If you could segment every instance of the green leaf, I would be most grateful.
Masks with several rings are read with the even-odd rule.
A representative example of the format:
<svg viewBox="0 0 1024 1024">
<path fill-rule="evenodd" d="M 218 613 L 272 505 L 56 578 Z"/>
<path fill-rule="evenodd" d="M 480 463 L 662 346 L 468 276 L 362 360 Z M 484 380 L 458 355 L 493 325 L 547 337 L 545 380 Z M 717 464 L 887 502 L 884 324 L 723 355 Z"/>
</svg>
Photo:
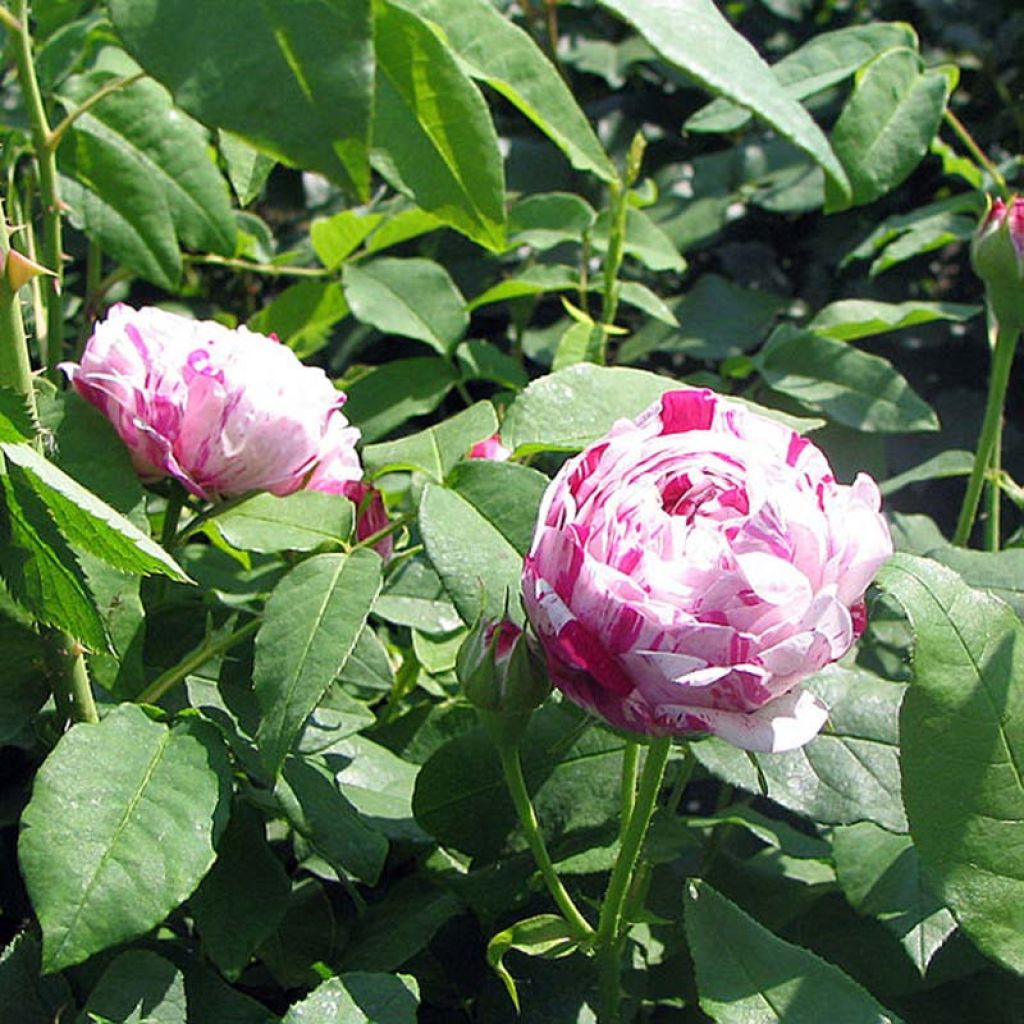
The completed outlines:
<svg viewBox="0 0 1024 1024">
<path fill-rule="evenodd" d="M 896 47 L 879 55 L 857 74 L 854 90 L 833 129 L 832 143 L 849 176 L 853 191 L 849 195 L 835 188 L 831 180 L 826 185 L 826 209 L 833 210 L 871 202 L 903 182 L 922 159 L 940 124 L 948 96 L 956 84 L 957 72 L 953 67 L 925 70 L 919 55 L 912 48 Z"/>
<path fill-rule="evenodd" d="M 142 1021 L 146 1024 L 187 1024 L 187 1006 L 184 979 L 173 963 L 147 950 L 129 950 L 113 960 L 100 977 L 90 994 L 79 1021 L 101 1020 L 129 1024 L 135 1021 Z"/>
<path fill-rule="evenodd" d="M 848 193 L 849 186 L 845 171 L 821 131 L 799 102 L 789 96 L 748 41 L 734 30 L 710 0 L 676 0 L 672 5 L 641 0 L 601 0 L 601 4 L 628 21 L 663 58 L 683 71 L 702 87 L 749 110 L 821 165 L 840 193 Z"/>
<path fill-rule="evenodd" d="M 20 1024 L 50 1024 L 59 1019 L 64 1010 L 74 1005 L 71 989 L 61 974 L 41 976 L 40 951 L 38 940 L 27 931 L 13 938 L 0 955 L 0 1020 L 16 1022 Z"/>
<path fill-rule="evenodd" d="M 13 599 L 42 623 L 59 628 L 95 651 L 106 651 L 109 645 L 104 625 L 77 558 L 55 526 L 45 506 L 30 487 L 10 474 L 1 474 L 0 482 L 0 574 Z"/>
<path fill-rule="evenodd" d="M 564 242 L 580 242 L 595 221 L 596 214 L 591 205 L 575 193 L 554 192 L 527 196 L 517 202 L 510 211 L 508 226 L 510 247 L 526 244 L 540 251 L 544 251 Z"/>
<path fill-rule="evenodd" d="M 184 243 L 196 249 L 232 256 L 235 250 L 236 226 L 226 183 L 210 157 L 207 134 L 198 124 L 175 108 L 165 88 L 145 78 L 115 91 L 75 120 L 73 131 L 77 136 L 88 136 L 117 156 L 134 175 L 148 177 L 162 197 L 176 234 Z M 97 72 L 76 80 L 68 95 L 79 104 L 113 77 L 110 72 Z M 137 70 L 135 63 L 126 61 L 125 73 Z"/>
<path fill-rule="evenodd" d="M 622 302 L 637 308 L 668 325 L 678 328 L 679 322 L 676 316 L 666 304 L 655 292 L 638 282 L 627 281 L 619 284 L 619 297 Z"/>
<path fill-rule="evenodd" d="M 774 64 L 771 69 L 779 83 L 793 99 L 802 100 L 843 81 L 880 52 L 895 46 L 916 47 L 916 35 L 911 26 L 901 23 L 879 23 L 854 26 L 818 34 Z M 696 132 L 732 132 L 742 128 L 750 116 L 747 111 L 724 99 L 717 99 L 690 117 L 686 123 L 686 130 Z"/>
<path fill-rule="evenodd" d="M 351 972 L 327 980 L 301 1001 L 292 1005 L 281 1024 L 416 1024 L 419 999 L 417 981 L 409 976 L 378 973 Z"/>
<path fill-rule="evenodd" d="M 507 611 L 514 618 L 521 617 L 518 595 L 522 568 L 522 557 L 503 535 L 471 504 L 456 492 L 428 483 L 421 499 L 418 520 L 427 554 L 464 621 L 473 623 L 481 614 L 490 618 L 502 618 Z"/>
<path fill-rule="evenodd" d="M 321 172 L 365 197 L 369 186 L 369 150 L 373 76 L 371 0 L 347 0 L 345 4 L 301 1 L 261 6 L 257 15 L 248 0 L 223 0 L 198 7 L 189 0 L 112 0 L 109 7 L 116 30 L 139 63 L 170 90 L 179 106 L 208 126 L 227 129 L 283 162 Z"/>
<path fill-rule="evenodd" d="M 684 896 L 686 932 L 695 967 L 701 1008 L 720 1024 L 820 1024 L 826 1020 L 833 1024 L 899 1024 L 899 1019 L 880 1004 L 854 980 L 810 951 L 780 939 L 701 880 L 688 883 Z"/>
<path fill-rule="evenodd" d="M 277 773 L 302 726 L 338 674 L 355 645 L 381 585 L 381 563 L 376 554 L 362 548 L 349 554 L 321 554 L 299 564 L 275 587 L 267 603 L 264 619 L 256 638 L 253 684 L 263 715 L 256 739 L 267 768 Z"/>
<path fill-rule="evenodd" d="M 0 442 L 11 443 L 31 442 L 36 436 L 39 428 L 28 400 L 24 395 L 5 387 L 0 387 Z"/>
<path fill-rule="evenodd" d="M 484 305 L 531 295 L 537 295 L 559 291 L 576 291 L 580 286 L 578 273 L 575 269 L 559 264 L 540 264 L 526 268 L 515 276 L 507 278 L 488 288 L 469 303 L 468 309 L 472 311 Z"/>
<path fill-rule="evenodd" d="M 696 284 L 670 308 L 679 325 L 675 330 L 660 324 L 646 324 L 620 346 L 618 356 L 619 362 L 634 362 L 652 352 L 683 352 L 696 359 L 716 361 L 756 348 L 767 334 L 779 313 L 787 306 L 787 299 L 776 294 L 737 286 L 721 276 L 709 273 L 701 276 Z"/>
<path fill-rule="evenodd" d="M 924 976 L 932 958 L 956 927 L 954 918 L 925 887 L 921 876 L 919 856 L 909 835 L 888 832 L 868 821 L 836 829 L 833 833 L 833 852 L 839 884 L 850 903 L 860 913 L 876 917 L 895 934 L 914 963 L 920 975 Z"/>
<path fill-rule="evenodd" d="M 457 382 L 458 376 L 448 361 L 437 356 L 394 360 L 374 368 L 347 386 L 348 401 L 345 408 L 346 415 L 361 431 L 364 441 L 371 442 L 381 439 L 412 417 L 430 413 L 439 405 Z"/>
<path fill-rule="evenodd" d="M 194 718 L 172 729 L 150 720 L 138 706 L 123 704 L 114 709 L 99 724 L 78 724 L 63 736 L 37 774 L 31 801 L 23 813 L 18 855 L 33 906 L 43 929 L 43 969 L 50 972 L 82 961 L 95 953 L 147 933 L 192 893 L 215 859 L 215 846 L 227 820 L 231 774 L 222 742 L 213 728 Z"/>
<path fill-rule="evenodd" d="M 597 364 L 603 362 L 601 358 L 604 333 L 602 325 L 589 321 L 571 323 L 560 339 L 554 355 L 552 370 L 554 372 L 583 363 Z"/>
<path fill-rule="evenodd" d="M 230 544 L 243 550 L 265 553 L 285 551 L 311 551 L 323 544 L 338 544 L 348 540 L 352 532 L 354 520 L 353 503 L 343 496 L 308 490 L 301 490 L 282 498 L 268 493 L 257 495 L 216 517 L 216 528 Z"/>
<path fill-rule="evenodd" d="M 485 82 L 517 108 L 556 144 L 577 169 L 591 172 L 606 182 L 616 180 L 615 169 L 561 76 L 529 35 L 502 16 L 488 0 L 399 0 L 402 6 L 439 25 L 446 42 L 471 76 Z"/>
<path fill-rule="evenodd" d="M 15 737 L 45 703 L 50 695 L 51 685 L 44 668 L 44 651 L 41 639 L 37 633 L 4 615 L 0 615 L 0 648 L 3 652 L 3 670 L 0 674 L 0 746 Z"/>
<path fill-rule="evenodd" d="M 249 329 L 268 335 L 274 334 L 302 359 L 317 352 L 327 345 L 334 325 L 343 319 L 350 311 L 341 287 L 336 282 L 314 281 L 301 281 L 286 288 L 248 322 Z"/>
<path fill-rule="evenodd" d="M 832 303 L 820 310 L 807 325 L 808 330 L 840 341 L 849 341 L 939 320 L 962 322 L 972 318 L 982 311 L 982 307 L 951 303 L 911 301 L 898 304 L 854 299 Z"/>
<path fill-rule="evenodd" d="M 389 578 L 386 588 L 377 599 L 373 613 L 386 621 L 416 629 L 431 634 L 447 634 L 459 628 L 463 623 L 446 593 L 441 579 L 424 560 L 414 558 L 403 565 Z"/>
<path fill-rule="evenodd" d="M 498 430 L 498 421 L 492 405 L 488 402 L 479 402 L 433 427 L 391 442 L 367 446 L 363 452 L 363 463 L 368 474 L 375 476 L 394 470 L 410 470 L 421 471 L 437 482 L 443 482 L 451 470 L 468 452 L 474 444 L 493 435 Z"/>
<path fill-rule="evenodd" d="M 531 543 L 541 499 L 550 482 L 546 476 L 530 468 L 507 462 L 502 463 L 483 460 L 473 460 L 458 464 L 448 485 L 486 518 L 519 553 L 525 556 Z"/>
<path fill-rule="evenodd" d="M 953 913 L 961 927 L 982 951 L 1017 973 L 1024 972 L 1024 949 L 1020 941 L 1024 925 L 1024 808 L 1024 626 L 1011 609 L 995 597 L 969 588 L 955 573 L 931 561 L 898 553 L 884 568 L 877 583 L 904 607 L 914 632 L 913 682 L 904 700 L 900 716 L 903 789 L 910 829 L 928 885 Z"/>
<path fill-rule="evenodd" d="M 159 545 L 132 523 L 28 445 L 0 444 L 5 460 L 22 470 L 27 483 L 46 505 L 56 524 L 68 541 L 121 570 L 145 574 L 162 574 L 180 582 L 189 581 L 186 573 Z"/>
<path fill-rule="evenodd" d="M 390 845 L 382 833 L 370 827 L 342 793 L 332 773 L 319 757 L 288 757 L 275 788 L 275 794 L 292 826 L 337 870 L 349 874 L 371 886 L 377 883 Z"/>
<path fill-rule="evenodd" d="M 465 300 L 444 268 L 431 260 L 415 258 L 398 259 L 383 258 L 363 265 L 347 264 L 343 270 L 344 296 L 356 318 L 375 327 L 382 332 L 424 341 L 444 356 L 449 356 L 469 325 Z"/>
<path fill-rule="evenodd" d="M 484 100 L 430 24 L 391 3 L 380 2 L 374 7 L 377 68 L 374 131 L 374 166 L 395 187 L 414 198 L 417 205 L 492 251 L 505 249 L 504 175 L 497 136 Z"/>
<path fill-rule="evenodd" d="M 771 388 L 823 413 L 836 422 L 869 433 L 893 433 L 938 430 L 939 423 L 934 411 L 913 390 L 902 375 L 884 358 L 862 352 L 839 341 L 785 324 L 776 329 L 764 347 L 754 358 L 757 368 Z"/>
<path fill-rule="evenodd" d="M 396 212 L 388 212 L 384 217 L 383 221 L 373 232 L 364 244 L 367 253 L 378 252 L 445 227 L 444 221 L 433 215 L 414 206 L 404 208 L 396 206 Z"/>
<path fill-rule="evenodd" d="M 258 197 L 277 162 L 229 131 L 221 129 L 218 133 L 218 146 L 226 168 L 227 175 L 240 207 L 246 207 Z"/>
<path fill-rule="evenodd" d="M 900 796 L 898 709 L 905 688 L 861 670 L 832 665 L 803 684 L 820 697 L 829 709 L 829 724 L 819 736 L 799 750 L 769 755 L 749 755 L 714 737 L 701 740 L 692 748 L 699 761 L 715 776 L 754 793 L 762 792 L 783 806 L 825 824 L 848 824 L 863 820 L 872 821 L 892 831 L 906 831 L 906 821 Z"/>
<path fill-rule="evenodd" d="M 961 476 L 969 476 L 973 466 L 973 452 L 953 449 L 942 452 L 905 471 L 880 483 L 880 490 L 883 496 L 894 494 L 906 487 L 919 482 Z"/>
<path fill-rule="evenodd" d="M 529 377 L 521 362 L 512 356 L 505 353 L 493 343 L 480 339 L 471 339 L 460 344 L 456 351 L 456 358 L 464 380 L 486 380 L 512 391 L 522 390 L 529 382 Z"/>
<path fill-rule="evenodd" d="M 239 802 L 232 809 L 230 821 L 218 846 L 217 860 L 189 901 L 204 950 L 220 971 L 230 978 L 237 977 L 248 964 L 256 948 L 274 929 L 285 913 L 291 888 L 287 874 L 267 843 L 265 826 L 259 815 L 246 804 Z"/>
<path fill-rule="evenodd" d="M 573 953 L 578 945 L 566 921 L 559 915 L 543 914 L 520 921 L 493 936 L 487 945 L 487 962 L 501 979 L 518 1013 L 521 1009 L 515 980 L 504 964 L 504 956 L 511 950 L 548 959 L 556 959 Z"/>
<path fill-rule="evenodd" d="M 683 272 L 687 264 L 673 242 L 655 222 L 644 212 L 632 206 L 627 209 L 624 253 L 638 260 L 651 270 Z M 591 235 L 591 241 L 595 250 L 602 253 L 607 251 L 610 220 L 609 212 L 604 210 L 595 223 Z"/>
<path fill-rule="evenodd" d="M 310 240 L 316 254 L 327 270 L 335 270 L 359 247 L 384 219 L 384 215 L 379 213 L 369 213 L 356 210 L 344 210 L 328 218 L 315 218 L 310 229 Z"/>
</svg>

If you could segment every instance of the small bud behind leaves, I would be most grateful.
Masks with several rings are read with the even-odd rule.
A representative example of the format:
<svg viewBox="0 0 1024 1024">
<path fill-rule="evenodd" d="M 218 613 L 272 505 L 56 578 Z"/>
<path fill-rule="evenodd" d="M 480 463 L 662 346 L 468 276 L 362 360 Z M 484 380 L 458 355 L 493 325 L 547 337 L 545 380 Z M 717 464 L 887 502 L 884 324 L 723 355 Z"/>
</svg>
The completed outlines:
<svg viewBox="0 0 1024 1024">
<path fill-rule="evenodd" d="M 974 270 L 985 283 L 987 300 L 1000 329 L 1018 331 L 1024 328 L 1024 198 L 1015 195 L 1008 203 L 996 198 L 981 223 L 972 242 L 971 254 Z"/>
</svg>

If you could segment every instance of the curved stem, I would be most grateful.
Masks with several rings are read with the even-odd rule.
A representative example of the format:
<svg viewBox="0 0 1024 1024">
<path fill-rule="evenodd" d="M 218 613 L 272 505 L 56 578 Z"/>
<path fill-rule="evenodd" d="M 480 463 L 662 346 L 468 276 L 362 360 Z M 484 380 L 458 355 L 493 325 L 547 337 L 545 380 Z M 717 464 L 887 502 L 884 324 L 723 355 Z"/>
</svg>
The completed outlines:
<svg viewBox="0 0 1024 1024">
<path fill-rule="evenodd" d="M 164 547 L 170 551 L 201 530 L 207 522 L 253 498 L 260 492 L 256 491 L 250 491 L 218 503 L 195 516 L 173 536 L 169 543 L 164 542 Z"/>
<path fill-rule="evenodd" d="M 960 511 L 953 539 L 954 544 L 960 546 L 966 545 L 973 527 L 986 474 L 992 462 L 1004 409 L 1005 398 L 1017 342 L 1017 330 L 997 328 L 997 337 L 992 360 L 988 394 L 983 423 L 967 488 Z"/>
<path fill-rule="evenodd" d="M 593 935 L 593 929 L 577 907 L 557 874 L 541 834 L 538 820 L 527 790 L 517 745 L 508 743 L 497 746 L 507 786 L 531 851 L 551 895 L 568 924 L 575 930 L 577 939 L 585 939 Z"/>
<path fill-rule="evenodd" d="M 620 983 L 623 911 L 644 838 L 654 811 L 671 746 L 671 737 L 661 737 L 651 742 L 644 762 L 634 808 L 628 823 L 605 896 L 595 940 L 595 949 L 598 961 L 600 1000 L 600 1024 L 618 1024 L 621 995 Z"/>
<path fill-rule="evenodd" d="M 1008 198 L 1009 193 L 1006 180 L 999 170 L 977 143 L 961 120 L 947 107 L 944 113 L 944 118 L 972 155 L 988 173 L 1004 198 Z"/>
</svg>

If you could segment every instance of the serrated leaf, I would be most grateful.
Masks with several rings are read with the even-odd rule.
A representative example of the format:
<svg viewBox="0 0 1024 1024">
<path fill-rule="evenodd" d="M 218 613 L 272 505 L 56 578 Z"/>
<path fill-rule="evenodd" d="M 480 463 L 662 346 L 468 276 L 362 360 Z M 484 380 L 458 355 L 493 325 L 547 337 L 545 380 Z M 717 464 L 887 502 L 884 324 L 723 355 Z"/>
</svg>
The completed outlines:
<svg viewBox="0 0 1024 1024">
<path fill-rule="evenodd" d="M 22 470 L 27 483 L 44 503 L 57 526 L 69 542 L 123 571 L 147 574 L 162 574 L 180 582 L 188 581 L 187 573 L 161 547 L 135 525 L 29 446 L 0 443 L 0 448 L 7 462 Z"/>
<path fill-rule="evenodd" d="M 373 76 L 371 0 L 324 4 L 310 0 L 261 6 L 257 17 L 247 0 L 223 0 L 198 7 L 189 0 L 113 0 L 109 8 L 114 25 L 130 52 L 148 72 L 170 90 L 179 106 L 208 126 L 228 129 L 283 162 L 322 172 L 364 197 L 369 187 L 369 150 Z"/>
<path fill-rule="evenodd" d="M 834 210 L 873 201 L 904 181 L 924 156 L 939 126 L 948 96 L 956 83 L 957 69 L 924 69 L 921 58 L 915 51 L 905 47 L 895 47 L 879 55 L 857 74 L 854 90 L 833 129 L 832 143 L 849 176 L 852 192 L 848 198 L 828 183 L 826 189 L 826 209 Z"/>
<path fill-rule="evenodd" d="M 863 822 L 854 825 L 836 828 L 833 833 L 833 850 L 838 882 L 851 905 L 861 913 L 878 918 L 898 938 L 920 974 L 924 976 L 933 957 L 957 926 L 950 912 L 927 890 L 921 877 L 919 857 L 909 835 L 888 832 L 871 823 Z"/>
<path fill-rule="evenodd" d="M 931 561 L 897 553 L 883 569 L 877 583 L 903 606 L 915 635 L 913 662 L 914 679 L 901 707 L 900 722 L 903 791 L 911 832 L 929 887 L 953 913 L 961 927 L 981 950 L 1015 972 L 1024 972 L 1024 881 L 1024 782 L 1020 768 L 1024 758 L 1024 625 L 1008 606 L 991 595 L 968 588 L 956 573 Z"/>
<path fill-rule="evenodd" d="M 15 391 L 5 387 L 0 387 L 0 442 L 19 443 L 32 441 L 38 432 L 38 426 L 27 398 Z"/>
<path fill-rule="evenodd" d="M 518 595 L 523 558 L 503 535 L 472 504 L 455 492 L 428 482 L 421 498 L 418 520 L 427 554 L 464 621 L 473 623 L 481 614 L 490 618 L 503 618 L 507 612 L 513 619 L 521 617 Z"/>
<path fill-rule="evenodd" d="M 878 23 L 853 26 L 835 31 L 820 33 L 772 65 L 772 73 L 793 99 L 801 100 L 843 81 L 869 60 L 882 51 L 894 46 L 916 47 L 916 36 L 911 26 L 900 23 Z M 747 111 L 724 99 L 717 99 L 687 119 L 686 129 L 697 132 L 731 132 L 742 128 L 751 116 Z"/>
<path fill-rule="evenodd" d="M 823 413 L 836 422 L 868 433 L 933 431 L 939 428 L 938 418 L 930 406 L 921 399 L 901 374 L 885 359 L 858 350 L 839 341 L 786 324 L 776 329 L 764 347 L 754 358 L 755 365 L 771 388 Z"/>
<path fill-rule="evenodd" d="M 424 341 L 444 356 L 449 356 L 469 325 L 463 297 L 447 272 L 441 265 L 430 260 L 415 258 L 398 259 L 382 258 L 371 263 L 346 265 L 343 274 L 343 287 L 346 300 L 356 318 L 375 327 L 382 332 Z"/>
<path fill-rule="evenodd" d="M 213 862 L 216 844 L 227 820 L 230 771 L 223 746 L 213 728 L 195 719 L 171 729 L 149 719 L 139 707 L 125 704 L 114 709 L 99 724 L 78 724 L 63 736 L 38 773 L 31 800 L 22 817 L 19 858 L 32 903 L 43 930 L 43 967 L 47 972 L 80 962 L 97 952 L 146 933 L 191 894 Z"/>
<path fill-rule="evenodd" d="M 303 725 L 337 675 L 354 647 L 381 585 L 381 562 L 375 553 L 361 548 L 349 554 L 321 554 L 299 564 L 277 584 L 268 600 L 263 623 L 256 637 L 253 684 L 263 715 L 256 739 L 266 766 L 276 774 Z"/>
<path fill-rule="evenodd" d="M 308 490 L 301 490 L 282 498 L 268 493 L 257 495 L 216 517 L 216 528 L 230 544 L 243 550 L 265 553 L 285 551 L 310 551 L 324 544 L 338 544 L 349 540 L 354 522 L 354 504 L 343 496 Z"/>
<path fill-rule="evenodd" d="M 497 431 L 499 421 L 490 402 L 479 402 L 434 426 L 392 442 L 366 446 L 363 452 L 363 463 L 368 473 L 375 475 L 394 470 L 417 470 L 425 473 L 436 482 L 442 482 L 457 462 L 465 456 L 474 444 L 491 436 Z"/>
<path fill-rule="evenodd" d="M 684 893 L 686 935 L 695 966 L 701 1008 L 720 1024 L 819 1024 L 826 1019 L 833 1024 L 899 1024 L 899 1018 L 877 1002 L 869 992 L 840 970 L 809 951 L 779 938 L 701 880 L 688 883 Z"/>
<path fill-rule="evenodd" d="M 298 1003 L 293 1004 L 281 1024 L 416 1024 L 419 999 L 417 981 L 410 976 L 363 972 L 351 972 L 328 979 Z"/>
<path fill-rule="evenodd" d="M 447 44 L 458 56 L 471 76 L 485 82 L 517 108 L 557 145 L 577 169 L 590 172 L 605 181 L 614 181 L 615 169 L 561 76 L 529 35 L 504 17 L 486 0 L 400 0 L 401 4 L 440 26 Z"/>
<path fill-rule="evenodd" d="M 32 489 L 16 480 L 9 474 L 1 474 L 2 499 L 0 506 L 0 575 L 14 600 L 33 614 L 39 622 L 59 628 L 95 651 L 107 651 L 108 641 L 104 626 L 78 560 L 54 525 L 45 507 Z"/>
<path fill-rule="evenodd" d="M 395 187 L 414 198 L 417 205 L 491 250 L 502 251 L 505 245 L 504 176 L 497 136 L 484 99 L 429 23 L 389 2 L 375 6 L 375 48 L 377 63 L 374 127 L 374 166 Z"/>
<path fill-rule="evenodd" d="M 789 96 L 748 41 L 735 31 L 710 0 L 675 0 L 671 2 L 644 0 L 601 0 L 602 5 L 627 20 L 662 57 L 694 79 L 704 88 L 749 110 L 821 165 L 840 193 L 847 193 L 849 189 L 846 173 L 822 132 L 798 101 Z"/>
</svg>

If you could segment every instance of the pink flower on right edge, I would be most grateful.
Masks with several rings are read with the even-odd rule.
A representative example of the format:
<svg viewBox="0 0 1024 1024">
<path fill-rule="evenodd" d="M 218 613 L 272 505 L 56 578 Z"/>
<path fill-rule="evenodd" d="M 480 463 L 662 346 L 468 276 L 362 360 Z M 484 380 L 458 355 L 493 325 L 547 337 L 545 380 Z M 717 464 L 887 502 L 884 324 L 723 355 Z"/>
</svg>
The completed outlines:
<svg viewBox="0 0 1024 1024">
<path fill-rule="evenodd" d="M 527 615 L 545 651 L 552 682 L 572 700 L 621 729 L 651 735 L 712 733 L 743 749 L 764 752 L 791 750 L 810 741 L 826 723 L 828 708 L 799 685 L 803 679 L 844 655 L 865 627 L 864 592 L 893 549 L 875 481 L 861 473 L 850 486 L 838 484 L 825 457 L 815 445 L 787 427 L 702 389 L 669 391 L 635 421 L 619 421 L 607 435 L 564 465 L 545 492 L 522 580 Z"/>
</svg>

